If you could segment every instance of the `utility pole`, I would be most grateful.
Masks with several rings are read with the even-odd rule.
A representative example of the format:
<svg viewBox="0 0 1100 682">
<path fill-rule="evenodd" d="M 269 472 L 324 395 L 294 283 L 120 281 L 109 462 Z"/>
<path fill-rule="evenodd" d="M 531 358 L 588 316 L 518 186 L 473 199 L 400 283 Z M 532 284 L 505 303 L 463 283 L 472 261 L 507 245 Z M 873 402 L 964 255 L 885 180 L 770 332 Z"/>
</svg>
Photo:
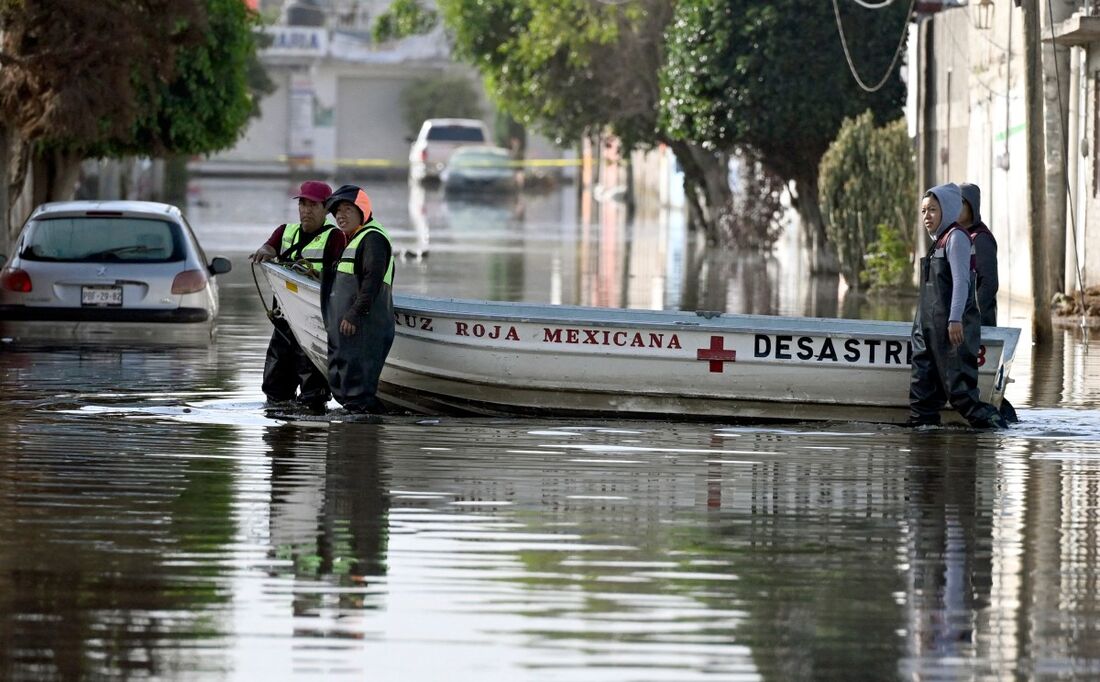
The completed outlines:
<svg viewBox="0 0 1100 682">
<path fill-rule="evenodd" d="M 1048 245 L 1046 223 L 1046 166 L 1044 136 L 1044 101 L 1043 74 L 1040 56 L 1040 0 L 1023 0 L 1021 4 L 1024 16 L 1023 33 L 1025 64 L 1024 80 L 1026 107 L 1028 207 L 1031 272 L 1033 299 L 1032 322 L 1033 344 L 1046 346 L 1052 342 L 1051 291 L 1047 265 L 1048 257 Z"/>
<path fill-rule="evenodd" d="M 1071 84 L 1070 71 L 1070 46 L 1056 44 L 1052 39 L 1053 30 L 1076 10 L 1075 4 L 1060 0 L 1053 2 L 1040 0 L 1039 7 L 1042 29 L 1042 65 L 1046 107 L 1045 114 L 1045 134 L 1047 159 L 1046 188 L 1048 239 L 1047 262 L 1050 293 L 1062 291 L 1066 282 L 1067 190 L 1068 115 Z"/>
</svg>

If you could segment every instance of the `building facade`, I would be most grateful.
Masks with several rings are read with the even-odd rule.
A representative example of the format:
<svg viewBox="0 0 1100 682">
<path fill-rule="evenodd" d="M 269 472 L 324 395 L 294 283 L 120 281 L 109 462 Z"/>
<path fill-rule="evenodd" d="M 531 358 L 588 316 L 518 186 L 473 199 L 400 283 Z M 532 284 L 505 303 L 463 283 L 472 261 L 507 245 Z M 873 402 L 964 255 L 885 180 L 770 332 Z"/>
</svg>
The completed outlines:
<svg viewBox="0 0 1100 682">
<path fill-rule="evenodd" d="M 427 78 L 466 79 L 479 94 L 483 120 L 493 129 L 494 108 L 485 94 L 480 76 L 472 67 L 455 62 L 441 26 L 426 34 L 377 44 L 371 37 L 370 28 L 391 0 L 318 0 L 314 2 L 261 3 L 260 12 L 277 20 L 263 29 L 269 43 L 261 52 L 261 59 L 277 89 L 261 101 L 261 116 L 253 120 L 234 148 L 191 162 L 192 170 L 201 173 L 251 174 L 311 173 L 325 176 L 348 175 L 404 176 L 407 172 L 410 136 L 415 135 L 422 121 L 406 121 L 401 104 L 402 93 Z M 561 158 L 562 151 L 546 140 L 533 135 L 527 146 L 527 158 Z"/>
<path fill-rule="evenodd" d="M 981 0 L 966 6 L 945 9 L 932 3 L 921 3 L 939 11 L 918 16 L 910 35 L 907 70 L 909 86 L 908 117 L 915 140 L 920 184 L 925 188 L 944 182 L 976 182 L 983 190 L 982 216 L 997 237 L 1002 298 L 1028 300 L 1032 297 L 1031 239 L 1028 218 L 1028 140 L 1023 9 L 1013 2 Z M 1100 108 L 1100 32 L 1097 2 L 1051 0 L 1051 6 L 1040 2 L 1042 55 L 1045 119 L 1036 125 L 1046 148 L 1045 176 L 1037 180 L 1047 187 L 1045 230 L 1050 238 L 1044 248 L 1056 255 L 1049 267 L 1056 273 L 1051 290 L 1070 292 L 1100 285 L 1100 165 L 1096 131 Z"/>
</svg>

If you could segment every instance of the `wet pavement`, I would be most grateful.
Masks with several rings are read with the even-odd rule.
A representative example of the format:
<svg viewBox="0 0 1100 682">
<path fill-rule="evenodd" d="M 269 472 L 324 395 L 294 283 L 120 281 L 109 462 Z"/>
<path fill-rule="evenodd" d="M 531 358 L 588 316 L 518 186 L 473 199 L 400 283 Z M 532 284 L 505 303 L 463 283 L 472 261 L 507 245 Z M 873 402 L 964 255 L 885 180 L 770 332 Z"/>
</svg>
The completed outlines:
<svg viewBox="0 0 1100 682">
<path fill-rule="evenodd" d="M 759 679 L 1083 679 L 1100 676 L 1100 516 L 1100 359 L 1083 332 L 1060 332 L 1052 350 L 1020 353 L 1009 392 L 1024 422 L 1002 434 L 952 428 L 920 432 L 869 424 L 729 425 L 627 421 L 488 420 L 400 416 L 369 423 L 274 419 L 265 411 L 258 383 L 269 330 L 243 253 L 294 213 L 282 184 L 250 180 L 253 194 L 222 182 L 195 185 L 188 214 L 208 254 L 230 255 L 237 269 L 221 281 L 222 313 L 216 338 L 209 347 L 0 348 L 0 522 L 0 678 L 630 680 Z M 584 304 L 905 318 L 911 301 L 853 302 L 772 259 L 706 259 L 686 265 L 681 226 L 662 218 L 629 230 L 605 214 L 590 226 L 577 225 L 575 189 L 518 198 L 505 206 L 454 205 L 431 193 L 419 198 L 402 186 L 379 187 L 372 197 L 405 254 L 397 273 L 398 291 Z M 242 194 L 269 216 L 243 213 Z M 1005 305 L 1017 323 L 1023 306 Z"/>
</svg>

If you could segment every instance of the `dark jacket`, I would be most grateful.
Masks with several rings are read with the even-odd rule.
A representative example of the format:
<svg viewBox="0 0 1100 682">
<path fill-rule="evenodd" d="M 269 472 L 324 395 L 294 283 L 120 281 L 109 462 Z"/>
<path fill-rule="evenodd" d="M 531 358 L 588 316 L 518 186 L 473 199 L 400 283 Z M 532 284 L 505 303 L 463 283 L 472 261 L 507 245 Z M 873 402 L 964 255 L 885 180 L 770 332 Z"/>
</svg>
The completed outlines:
<svg viewBox="0 0 1100 682">
<path fill-rule="evenodd" d="M 996 298 L 999 287 L 997 256 L 997 243 L 990 229 L 982 220 L 980 211 L 981 205 L 980 187 L 965 182 L 960 187 L 963 198 L 969 205 L 972 213 L 972 224 L 967 228 L 975 248 L 976 295 L 982 326 L 997 326 L 997 303 Z"/>
</svg>

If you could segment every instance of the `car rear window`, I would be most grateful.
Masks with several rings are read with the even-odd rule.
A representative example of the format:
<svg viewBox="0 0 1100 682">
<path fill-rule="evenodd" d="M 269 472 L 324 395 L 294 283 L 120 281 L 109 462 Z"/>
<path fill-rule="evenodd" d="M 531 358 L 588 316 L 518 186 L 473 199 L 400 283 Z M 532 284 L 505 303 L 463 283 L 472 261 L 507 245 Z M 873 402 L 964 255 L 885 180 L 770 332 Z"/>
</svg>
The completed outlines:
<svg viewBox="0 0 1100 682">
<path fill-rule="evenodd" d="M 37 220 L 32 223 L 20 257 L 30 260 L 74 262 L 169 262 L 185 260 L 184 249 L 180 227 L 164 220 L 124 217 L 78 216 Z"/>
<path fill-rule="evenodd" d="M 485 137 L 483 131 L 478 127 L 450 125 L 442 125 L 440 126 L 432 126 L 428 131 L 427 140 L 432 141 L 473 142 L 485 142 Z"/>
</svg>

